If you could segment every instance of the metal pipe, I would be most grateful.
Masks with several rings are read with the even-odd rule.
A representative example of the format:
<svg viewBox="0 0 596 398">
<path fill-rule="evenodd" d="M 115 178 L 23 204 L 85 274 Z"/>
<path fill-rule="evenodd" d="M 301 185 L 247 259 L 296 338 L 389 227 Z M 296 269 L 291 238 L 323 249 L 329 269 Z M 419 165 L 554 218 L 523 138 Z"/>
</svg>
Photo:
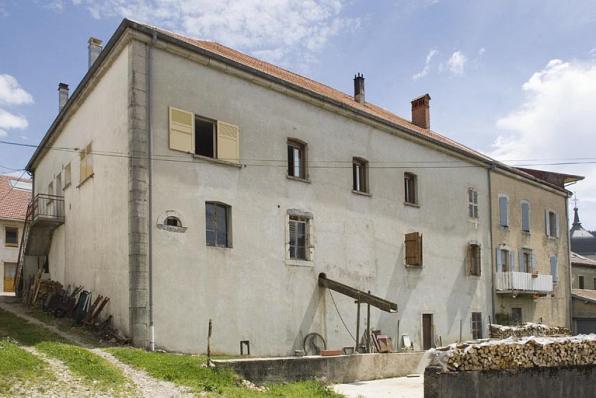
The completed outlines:
<svg viewBox="0 0 596 398">
<path fill-rule="evenodd" d="M 491 171 L 495 169 L 495 165 L 493 162 L 492 166 L 488 170 L 488 185 L 489 207 L 489 227 L 490 247 L 489 251 L 491 262 L 490 260 L 491 290 L 491 309 L 492 319 L 495 319 L 495 278 L 495 273 L 496 271 L 494 261 L 495 252 L 494 248 L 493 235 L 493 225 L 492 214 L 493 210 L 492 197 L 492 190 Z"/>
<path fill-rule="evenodd" d="M 370 338 L 371 334 L 370 327 L 370 303 L 367 303 L 367 327 L 366 332 L 367 330 L 366 343 L 366 349 L 367 353 L 371 353 L 371 343 Z M 370 289 L 368 292 L 369 296 L 370 294 Z"/>
<path fill-rule="evenodd" d="M 462 341 L 462 333 L 463 323 L 463 319 L 460 318 L 460 325 L 459 340 L 460 344 Z"/>
<path fill-rule="evenodd" d="M 155 351 L 155 333 L 153 307 L 153 235 L 152 231 L 153 223 L 152 189 L 153 181 L 153 169 L 152 154 L 153 150 L 152 111 L 152 75 L 153 47 L 157 39 L 157 33 L 153 31 L 152 39 L 147 48 L 147 103 L 148 145 L 147 149 L 148 171 L 148 269 L 149 287 L 148 285 L 149 303 L 150 341 L 150 350 Z"/>
<path fill-rule="evenodd" d="M 567 249 L 565 252 L 567 255 L 567 260 L 569 280 L 569 287 L 570 289 L 569 294 L 565 295 L 565 297 L 569 298 L 569 319 L 570 321 L 569 328 L 573 333 L 577 333 L 574 329 L 573 318 L 573 299 L 571 298 L 572 288 L 573 290 L 572 281 L 572 267 L 570 255 L 571 251 L 570 242 L 569 226 L 568 222 L 569 218 L 568 198 L 565 198 L 565 212 L 566 226 L 567 240 Z M 558 300 L 558 295 L 556 295 L 556 296 Z"/>
<path fill-rule="evenodd" d="M 357 306 L 357 316 L 356 335 L 356 342 L 355 353 L 359 353 L 359 343 L 360 335 L 359 337 L 360 331 L 360 298 L 358 298 L 356 302 Z"/>
</svg>

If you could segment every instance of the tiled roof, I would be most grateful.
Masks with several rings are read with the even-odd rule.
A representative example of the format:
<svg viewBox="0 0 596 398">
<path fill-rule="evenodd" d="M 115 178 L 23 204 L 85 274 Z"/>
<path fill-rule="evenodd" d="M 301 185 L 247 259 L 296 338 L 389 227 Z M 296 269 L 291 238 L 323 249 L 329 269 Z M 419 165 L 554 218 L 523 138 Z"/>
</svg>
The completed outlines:
<svg viewBox="0 0 596 398">
<path fill-rule="evenodd" d="M 207 51 L 289 83 L 340 103 L 364 112 L 413 131 L 437 141 L 488 161 L 493 162 L 494 160 L 483 154 L 454 141 L 431 130 L 419 127 L 387 110 L 368 102 L 361 104 L 355 100 L 353 96 L 344 93 L 325 85 L 250 56 L 212 41 L 194 39 L 156 27 L 134 21 L 138 24 Z"/>
<path fill-rule="evenodd" d="M 575 289 L 572 289 L 572 295 L 577 296 L 584 299 L 590 300 L 596 302 L 596 290 Z"/>
<path fill-rule="evenodd" d="M 596 261 L 585 257 L 573 252 L 571 252 L 571 263 L 574 264 L 585 265 L 589 266 L 596 267 Z"/>
<path fill-rule="evenodd" d="M 28 203 L 31 198 L 31 191 L 17 188 L 11 186 L 10 181 L 20 181 L 30 183 L 31 181 L 27 179 L 21 179 L 4 175 L 0 175 L 0 219 L 12 219 L 25 220 Z"/>
</svg>

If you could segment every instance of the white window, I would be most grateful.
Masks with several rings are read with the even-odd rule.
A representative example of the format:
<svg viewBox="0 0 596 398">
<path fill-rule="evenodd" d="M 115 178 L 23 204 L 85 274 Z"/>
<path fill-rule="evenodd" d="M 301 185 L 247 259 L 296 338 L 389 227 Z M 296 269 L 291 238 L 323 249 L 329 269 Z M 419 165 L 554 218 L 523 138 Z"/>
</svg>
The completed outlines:
<svg viewBox="0 0 596 398">
<path fill-rule="evenodd" d="M 359 158 L 353 158 L 353 190 L 357 192 L 368 193 L 368 163 L 365 159 Z"/>
<path fill-rule="evenodd" d="M 71 163 L 70 163 L 65 167 L 64 176 L 65 174 L 64 181 L 64 188 L 66 188 L 71 185 Z"/>
<path fill-rule="evenodd" d="M 521 204 L 522 222 L 522 231 L 525 232 L 530 232 L 530 204 L 527 202 L 523 201 Z"/>
<path fill-rule="evenodd" d="M 92 143 L 89 143 L 80 153 L 80 178 L 79 182 L 82 183 L 87 179 L 93 175 L 93 160 L 92 147 Z"/>
<path fill-rule="evenodd" d="M 505 195 L 500 195 L 498 196 L 499 204 L 499 225 L 503 227 L 509 227 L 509 221 L 508 206 L 509 198 Z"/>
<path fill-rule="evenodd" d="M 287 143 L 288 159 L 288 176 L 294 177 L 302 179 L 307 179 L 306 168 L 306 144 L 300 141 L 293 139 L 288 139 Z"/>
<path fill-rule="evenodd" d="M 505 247 L 501 247 L 496 249 L 497 264 L 497 272 L 511 272 L 515 270 L 515 252 L 510 250 Z"/>
<path fill-rule="evenodd" d="M 478 192 L 472 188 L 468 188 L 469 210 L 469 217 L 472 218 L 476 219 L 479 217 L 478 214 Z"/>
<path fill-rule="evenodd" d="M 535 257 L 531 249 L 522 249 L 519 253 L 519 272 L 533 273 L 536 269 L 535 262 Z"/>
<path fill-rule="evenodd" d="M 546 210 L 545 215 L 545 223 L 546 235 L 550 237 L 559 237 L 559 219 L 558 215 L 554 212 Z"/>
<path fill-rule="evenodd" d="M 417 181 L 417 175 L 410 173 L 404 173 L 404 181 L 405 199 L 405 203 L 412 204 L 418 204 Z"/>
<path fill-rule="evenodd" d="M 206 245 L 210 246 L 228 248 L 232 247 L 231 244 L 231 207 L 222 203 L 212 202 L 205 202 L 206 216 Z"/>
<path fill-rule="evenodd" d="M 482 337 L 482 313 L 478 312 L 473 312 L 472 315 L 471 319 L 472 325 L 472 338 L 475 339 L 481 339 Z"/>
</svg>

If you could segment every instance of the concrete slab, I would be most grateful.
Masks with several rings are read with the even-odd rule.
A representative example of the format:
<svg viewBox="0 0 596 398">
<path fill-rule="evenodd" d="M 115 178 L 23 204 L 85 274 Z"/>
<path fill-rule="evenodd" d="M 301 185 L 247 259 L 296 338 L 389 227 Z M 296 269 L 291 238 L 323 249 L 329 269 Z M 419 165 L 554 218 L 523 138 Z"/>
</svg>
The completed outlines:
<svg viewBox="0 0 596 398">
<path fill-rule="evenodd" d="M 402 377 L 378 380 L 367 381 L 344 384 L 338 384 L 333 386 L 334 390 L 339 393 L 343 394 L 348 398 L 424 398 L 424 380 L 422 375 L 418 377 Z"/>
<path fill-rule="evenodd" d="M 10 296 L 14 297 L 15 295 L 15 293 L 13 292 L 0 292 L 0 296 L 5 296 L 12 297 Z"/>
</svg>

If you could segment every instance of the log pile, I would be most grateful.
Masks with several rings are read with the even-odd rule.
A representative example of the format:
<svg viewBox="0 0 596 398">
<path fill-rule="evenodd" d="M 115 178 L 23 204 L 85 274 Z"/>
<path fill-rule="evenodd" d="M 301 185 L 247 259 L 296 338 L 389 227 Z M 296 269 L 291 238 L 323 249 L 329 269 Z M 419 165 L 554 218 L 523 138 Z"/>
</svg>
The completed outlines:
<svg viewBox="0 0 596 398">
<path fill-rule="evenodd" d="M 432 364 L 442 366 L 444 372 L 457 371 L 501 370 L 508 369 L 542 367 L 552 367 L 596 364 L 596 335 L 581 335 L 572 337 L 548 337 L 515 339 L 511 338 L 506 340 L 490 341 L 478 344 L 455 344 L 434 350 Z"/>
<path fill-rule="evenodd" d="M 493 324 L 489 326 L 490 337 L 496 339 L 505 339 L 511 337 L 517 338 L 533 336 L 537 337 L 552 336 L 571 336 L 571 331 L 564 327 L 556 327 L 533 323 L 525 323 L 524 325 L 516 327 L 514 326 L 504 326 Z"/>
</svg>

